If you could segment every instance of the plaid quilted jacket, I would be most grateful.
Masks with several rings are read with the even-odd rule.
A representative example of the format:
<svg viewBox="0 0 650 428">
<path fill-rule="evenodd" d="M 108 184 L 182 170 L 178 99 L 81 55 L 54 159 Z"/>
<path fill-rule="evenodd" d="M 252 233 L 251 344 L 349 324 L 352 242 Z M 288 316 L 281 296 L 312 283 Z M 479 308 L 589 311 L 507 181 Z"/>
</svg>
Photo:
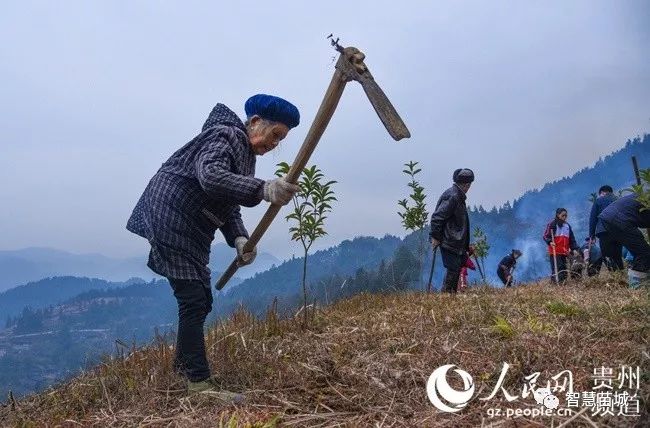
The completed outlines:
<svg viewBox="0 0 650 428">
<path fill-rule="evenodd" d="M 260 203 L 263 198 L 263 180 L 254 177 L 256 159 L 249 142 L 244 125 L 235 113 L 222 104 L 216 104 L 202 128 L 202 132 L 172 155 L 152 178 L 137 203 L 127 223 L 128 230 L 147 239 L 151 243 L 148 265 L 153 271 L 168 278 L 201 280 L 205 286 L 210 287 L 210 271 L 208 267 L 210 249 L 216 229 L 220 229 L 228 244 L 233 248 L 235 238 L 239 236 L 249 237 L 240 215 L 240 205 L 251 207 Z"/>
</svg>

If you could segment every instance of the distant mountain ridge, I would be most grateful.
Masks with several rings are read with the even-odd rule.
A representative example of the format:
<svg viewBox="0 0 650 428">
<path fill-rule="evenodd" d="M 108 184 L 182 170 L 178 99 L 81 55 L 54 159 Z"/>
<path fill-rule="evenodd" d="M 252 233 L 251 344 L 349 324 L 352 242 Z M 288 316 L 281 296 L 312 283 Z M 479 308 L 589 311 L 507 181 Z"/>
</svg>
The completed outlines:
<svg viewBox="0 0 650 428">
<path fill-rule="evenodd" d="M 0 291 L 4 290 L 33 281 L 56 276 L 68 276 L 101 278 L 110 281 L 123 281 L 133 277 L 148 279 L 153 279 L 156 275 L 146 267 L 145 258 L 125 258 L 121 259 L 108 257 L 100 254 L 76 254 L 51 248 L 30 247 L 25 249 L 0 251 Z"/>
<path fill-rule="evenodd" d="M 215 297 L 215 313 L 220 315 L 230 313 L 241 303 L 255 313 L 265 310 L 274 299 L 278 299 L 280 308 L 293 308 L 295 304 L 295 297 L 301 286 L 302 258 L 293 258 L 266 272 L 259 273 L 236 286 L 229 286 Z M 322 287 L 334 277 L 345 277 L 361 269 L 371 270 L 379 266 L 382 261 L 391 258 L 402 242 L 400 238 L 386 234 L 383 238 L 367 237 L 357 237 L 351 240 L 345 240 L 338 245 L 327 249 L 318 251 L 308 257 L 308 275 L 307 280 L 311 288 Z"/>
<path fill-rule="evenodd" d="M 478 226 L 488 232 L 492 247 L 486 267 L 490 276 L 495 277 L 493 266 L 510 248 L 517 247 L 525 250 L 520 272 L 527 280 L 540 275 L 545 267 L 536 266 L 543 257 L 539 236 L 545 223 L 552 218 L 555 208 L 562 206 L 569 210 L 571 224 L 581 240 L 587 235 L 588 211 L 590 207 L 589 196 L 602 184 L 609 184 L 618 189 L 629 187 L 634 181 L 630 158 L 636 156 L 641 167 L 650 167 L 650 134 L 628 140 L 623 148 L 602 158 L 592 166 L 584 168 L 572 175 L 544 185 L 541 189 L 528 191 L 512 202 L 487 210 L 482 207 L 471 207 L 472 227 Z M 69 276 L 101 278 L 110 281 L 124 281 L 132 277 L 139 277 L 147 280 L 160 278 L 146 267 L 147 255 L 122 259 L 106 257 L 100 254 L 75 254 L 48 248 L 28 248 L 14 251 L 0 251 L 0 292 L 15 286 L 53 276 Z M 280 267 L 282 262 L 271 254 L 260 252 L 254 264 L 240 269 L 237 274 L 244 278 L 251 277 L 274 266 Z M 210 267 L 213 272 L 222 271 L 232 260 L 234 250 L 221 242 L 213 246 Z M 294 274 L 292 265 L 283 263 L 282 272 Z M 434 205 L 436 200 L 430 200 L 428 205 Z M 364 256 L 351 254 L 352 258 Z"/>
<path fill-rule="evenodd" d="M 108 283 L 101 280 L 89 280 L 85 278 L 64 278 L 66 282 L 60 283 L 61 299 L 55 304 L 35 310 L 25 307 L 19 315 L 1 320 L 6 323 L 0 329 L 0 396 L 5 397 L 10 390 L 19 395 L 39 390 L 80 370 L 90 364 L 96 364 L 101 356 L 115 351 L 116 339 L 129 344 L 133 341 L 140 345 L 149 341 L 157 330 L 161 335 L 174 328 L 177 311 L 176 303 L 168 283 L 164 280 L 145 282 L 141 280 L 125 284 Z M 77 293 L 72 297 L 63 298 L 73 288 L 86 290 Z M 43 286 L 31 291 L 43 291 Z M 54 284 L 45 284 L 51 289 Z M 23 288 L 19 287 L 8 292 Z"/>
<path fill-rule="evenodd" d="M 501 258 L 513 248 L 523 249 L 524 254 L 517 268 L 517 275 L 520 279 L 533 280 L 550 274 L 550 265 L 546 251 L 546 246 L 541 238 L 546 224 L 554 217 L 556 208 L 562 207 L 567 209 L 569 214 L 568 221 L 572 227 L 579 245 L 583 244 L 588 232 L 589 216 L 592 204 L 589 197 L 605 184 L 611 185 L 617 194 L 635 183 L 635 179 L 631 159 L 635 155 L 641 169 L 650 168 L 650 134 L 627 141 L 624 147 L 600 159 L 592 166 L 584 168 L 574 174 L 544 185 L 541 189 L 528 191 L 512 202 L 488 211 L 480 207 L 473 206 L 470 213 L 472 227 L 481 227 L 488 235 L 488 239 L 492 247 L 486 263 L 487 274 L 497 283 L 496 274 L 496 266 Z"/>
<path fill-rule="evenodd" d="M 53 305 L 73 297 L 81 293 L 96 289 L 103 290 L 145 282 L 143 279 L 133 279 L 122 283 L 110 282 L 102 279 L 79 277 L 55 277 L 51 278 L 47 278 L 12 288 L 4 292 L 0 293 L 0 313 L 4 317 L 12 317 L 19 313 L 26 307 L 30 307 L 36 309 Z M 4 322 L 4 319 L 0 319 L 0 322 Z"/>
<path fill-rule="evenodd" d="M 0 328 L 0 395 L 12 390 L 19 395 L 39 390 L 81 369 L 84 365 L 96 363 L 100 355 L 114 350 L 116 338 L 127 342 L 135 338 L 139 344 L 150 340 L 157 328 L 161 333 L 175 327 L 177 308 L 172 292 L 166 280 L 146 282 L 138 278 L 124 283 L 113 283 L 97 279 L 66 277 L 46 279 L 14 288 L 0 294 L 0 313 L 6 315 Z M 261 314 L 276 295 L 281 302 L 281 309 L 295 309 L 294 291 L 299 285 L 300 259 L 294 258 L 245 281 L 246 286 L 239 286 L 240 279 L 234 277 L 222 293 L 215 293 L 214 307 L 209 320 L 228 315 L 242 303 L 253 312 Z M 381 239 L 364 237 L 347 240 L 334 247 L 314 253 L 310 258 L 311 281 L 337 274 L 343 277 L 364 268 L 372 269 L 391 256 L 402 241 L 397 237 L 387 236 Z"/>
<path fill-rule="evenodd" d="M 157 280 L 146 281 L 141 278 L 134 278 L 121 282 L 112 282 L 101 279 L 82 277 L 63 276 L 46 278 L 15 287 L 0 293 L 0 316 L 5 317 L 13 317 L 21 313 L 23 309 L 29 307 L 32 311 L 56 305 L 81 294 L 96 291 L 109 291 L 113 290 L 118 294 L 120 289 L 136 285 L 146 285 Z M 233 286 L 243 281 L 238 277 L 234 277 L 230 280 Z M 166 283 L 166 280 L 158 280 L 158 282 Z M 6 321 L 2 318 L 0 322 Z"/>
<path fill-rule="evenodd" d="M 10 388 L 12 382 L 23 382 L 14 375 L 18 363 L 29 373 L 35 367 L 48 367 L 49 372 L 38 373 L 21 385 L 25 393 L 48 383 L 39 380 L 52 374 L 52 380 L 59 379 L 69 370 L 76 370 L 82 362 L 77 355 L 69 355 L 66 367 L 58 366 L 54 360 L 34 359 L 35 351 L 14 356 L 10 351 L 26 345 L 35 350 L 62 349 L 59 339 L 79 346 L 86 345 L 70 339 L 72 335 L 83 335 L 97 349 L 110 349 L 115 338 L 137 334 L 138 340 L 147 340 L 146 334 L 155 326 L 171 326 L 175 320 L 175 303 L 166 281 L 147 282 L 135 279 L 124 284 L 84 278 L 52 278 L 0 293 L 0 313 L 7 310 L 3 298 L 8 296 L 14 299 L 14 312 L 23 302 L 42 309 L 27 310 L 7 320 L 8 329 L 0 330 L 0 336 L 4 335 L 4 348 L 0 350 L 0 377 Z M 550 271 L 541 232 L 557 206 L 569 208 L 571 222 L 579 240 L 586 234 L 586 222 L 590 207 L 589 196 L 604 182 L 620 189 L 629 186 L 634 180 L 629 157 L 636 155 L 641 167 L 650 167 L 650 135 L 642 138 L 631 140 L 623 148 L 571 176 L 546 185 L 539 190 L 527 192 L 512 203 L 488 211 L 480 207 L 472 207 L 470 214 L 473 228 L 479 226 L 487 233 L 491 249 L 486 264 L 486 274 L 494 285 L 501 285 L 496 279 L 496 266 L 500 258 L 513 247 L 524 249 L 524 255 L 516 271 L 517 279 L 526 280 L 547 277 Z M 423 267 L 418 278 L 416 252 L 418 237 L 414 232 L 403 239 L 388 235 L 382 238 L 358 237 L 310 255 L 308 261 L 309 303 L 325 304 L 363 292 L 369 293 L 422 288 L 431 262 L 429 245 Z M 293 258 L 238 283 L 233 279 L 228 287 L 215 295 L 211 319 L 227 316 L 241 306 L 260 316 L 275 302 L 280 313 L 293 314 L 302 303 L 300 295 L 302 258 Z M 44 340 L 29 340 L 16 333 L 43 331 L 54 331 Z M 221 268 L 231 261 L 232 249 L 224 248 L 222 255 L 213 254 L 214 264 L 222 263 Z M 438 258 L 433 287 L 439 290 L 444 268 Z M 79 304 L 86 308 L 76 316 L 69 308 Z M 470 280 L 478 279 L 478 273 L 471 273 Z M 97 352 L 88 354 L 90 360 L 97 357 Z"/>
<path fill-rule="evenodd" d="M 114 258 L 95 253 L 85 254 L 76 254 L 60 250 L 49 248 L 32 247 L 19 250 L 8 250 L 0 251 L 0 292 L 29 282 L 51 277 L 67 276 L 101 278 L 107 281 L 124 281 L 135 276 L 147 280 L 161 278 L 146 266 L 148 254 L 146 253 L 139 257 L 119 258 Z M 218 243 L 212 246 L 210 267 L 214 273 L 223 271 L 235 255 L 234 250 L 224 243 Z M 255 264 L 244 267 L 237 272 L 239 277 L 248 277 L 280 263 L 279 259 L 268 253 L 259 253 Z"/>
</svg>

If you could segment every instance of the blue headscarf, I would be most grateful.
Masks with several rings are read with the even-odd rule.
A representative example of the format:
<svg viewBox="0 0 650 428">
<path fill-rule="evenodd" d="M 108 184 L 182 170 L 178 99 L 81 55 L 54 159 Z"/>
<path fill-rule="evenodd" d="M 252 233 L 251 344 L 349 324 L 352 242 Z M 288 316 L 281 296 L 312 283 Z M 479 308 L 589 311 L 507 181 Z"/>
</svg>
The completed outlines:
<svg viewBox="0 0 650 428">
<path fill-rule="evenodd" d="M 258 115 L 264 119 L 285 124 L 290 129 L 298 126 L 300 119 L 300 115 L 298 109 L 291 103 L 281 98 L 275 96 L 262 94 L 258 94 L 249 98 L 245 104 L 245 113 L 248 118 L 254 115 Z"/>
</svg>

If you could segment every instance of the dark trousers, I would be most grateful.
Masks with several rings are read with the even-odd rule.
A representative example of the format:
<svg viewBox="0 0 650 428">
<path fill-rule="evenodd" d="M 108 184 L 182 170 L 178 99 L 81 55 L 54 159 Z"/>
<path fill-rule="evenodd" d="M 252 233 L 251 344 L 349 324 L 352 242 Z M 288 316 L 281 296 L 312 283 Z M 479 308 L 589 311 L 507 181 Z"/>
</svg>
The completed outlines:
<svg viewBox="0 0 650 428">
<path fill-rule="evenodd" d="M 599 274 L 602 266 L 603 259 L 601 258 L 593 262 L 589 263 L 587 269 L 587 273 L 589 277 L 595 276 Z"/>
<path fill-rule="evenodd" d="M 628 227 L 622 228 L 603 222 L 606 232 L 598 235 L 601 243 L 601 249 L 604 257 L 609 257 L 613 264 L 620 269 L 623 269 L 622 254 L 622 247 L 626 247 L 634 257 L 633 268 L 636 270 L 646 271 L 650 269 L 650 246 L 639 229 L 635 227 Z"/>
<path fill-rule="evenodd" d="M 552 254 L 549 257 L 551 267 L 552 277 L 552 281 L 556 283 L 564 283 L 568 276 L 567 259 L 567 255 L 560 255 L 554 256 L 557 262 L 557 278 L 556 275 L 554 257 Z"/>
<path fill-rule="evenodd" d="M 441 248 L 441 253 L 443 264 L 446 269 L 446 273 L 442 289 L 443 292 L 456 293 L 460 276 L 462 264 L 465 256 L 457 254 L 444 248 Z"/>
<path fill-rule="evenodd" d="M 603 257 L 606 261 L 606 265 L 609 270 L 615 271 L 624 269 L 622 254 L 622 244 L 618 242 L 610 232 L 600 233 L 599 236 L 600 246 Z"/>
<path fill-rule="evenodd" d="M 508 285 L 507 276 L 508 276 L 500 267 L 497 271 L 497 275 L 504 285 Z"/>
<path fill-rule="evenodd" d="M 192 381 L 196 382 L 204 380 L 210 377 L 210 371 L 206 355 L 204 333 L 204 325 L 206 317 L 211 310 L 213 301 L 211 287 L 205 287 L 201 281 L 193 280 L 169 279 L 172 288 L 178 304 L 178 317 L 179 315 L 176 349 L 176 354 L 174 362 L 174 369 Z"/>
</svg>

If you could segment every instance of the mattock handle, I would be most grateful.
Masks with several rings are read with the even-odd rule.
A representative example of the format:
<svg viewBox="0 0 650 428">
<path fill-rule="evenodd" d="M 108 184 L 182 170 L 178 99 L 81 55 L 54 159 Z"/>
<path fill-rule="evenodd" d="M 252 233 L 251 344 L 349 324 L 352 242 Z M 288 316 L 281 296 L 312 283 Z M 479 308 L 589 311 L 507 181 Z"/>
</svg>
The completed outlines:
<svg viewBox="0 0 650 428">
<path fill-rule="evenodd" d="M 290 182 L 296 183 L 300 175 L 317 145 L 329 122 L 336 108 L 341 97 L 347 81 L 341 70 L 337 67 L 314 120 L 296 157 L 293 162 L 286 178 Z M 244 251 L 251 251 L 258 243 L 281 209 L 279 205 L 271 204 L 250 237 L 244 247 Z M 237 258 L 235 258 L 228 267 L 216 284 L 216 289 L 220 290 L 226 285 L 228 281 L 236 272 L 239 268 Z"/>
<path fill-rule="evenodd" d="M 336 64 L 336 69 L 314 120 L 296 157 L 286 177 L 289 182 L 296 183 L 325 130 L 337 106 L 347 82 L 354 80 L 360 82 L 374 109 L 390 134 L 396 140 L 410 137 L 410 132 L 384 93 L 375 81 L 364 62 L 365 56 L 359 49 L 352 47 L 342 48 L 336 40 L 333 44 L 341 54 Z M 280 210 L 282 206 L 271 204 L 244 247 L 244 251 L 249 252 L 256 246 Z M 235 258 L 215 285 L 218 290 L 222 289 L 239 268 L 237 258 Z"/>
</svg>

